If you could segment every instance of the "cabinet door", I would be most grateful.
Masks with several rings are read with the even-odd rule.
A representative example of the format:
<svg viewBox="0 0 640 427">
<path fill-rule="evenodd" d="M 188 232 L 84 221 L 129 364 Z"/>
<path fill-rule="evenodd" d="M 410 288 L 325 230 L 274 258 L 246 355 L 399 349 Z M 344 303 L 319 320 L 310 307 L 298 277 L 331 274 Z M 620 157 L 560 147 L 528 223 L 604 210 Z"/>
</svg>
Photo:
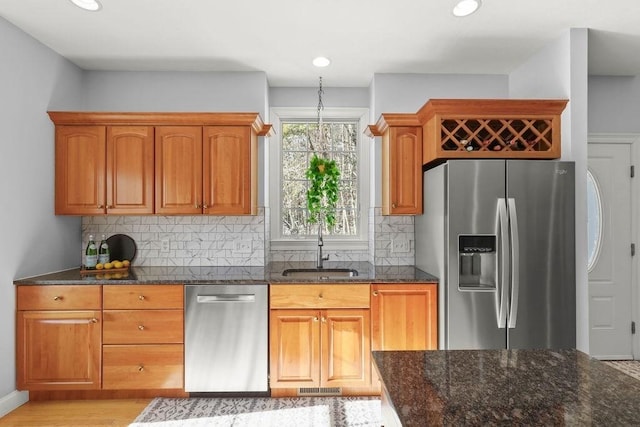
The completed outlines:
<svg viewBox="0 0 640 427">
<path fill-rule="evenodd" d="M 153 127 L 119 126 L 109 126 L 107 130 L 107 180 L 106 187 L 107 201 L 106 205 L 108 214 L 152 214 L 154 207 L 153 201 L 154 191 L 154 150 Z"/>
<path fill-rule="evenodd" d="M 320 344 L 320 315 L 318 310 L 271 310 L 270 315 L 270 388 L 279 388 L 319 387 L 320 382 L 320 368 L 319 364 Z"/>
<path fill-rule="evenodd" d="M 155 128 L 155 163 L 156 167 L 155 188 L 155 213 L 160 214 L 170 215 L 175 214 L 202 214 L 202 128 L 198 126 L 160 126 Z"/>
<path fill-rule="evenodd" d="M 321 312 L 321 328 L 322 374 L 321 387 L 349 387 L 368 386 L 370 382 L 370 373 L 371 365 L 369 331 L 369 310 L 363 309 L 334 309 Z"/>
<path fill-rule="evenodd" d="M 408 127 L 390 127 L 386 135 L 383 139 L 383 162 L 383 215 L 422 214 L 422 131 L 420 127 L 406 126 Z"/>
<path fill-rule="evenodd" d="M 390 284 L 377 284 L 372 286 L 371 310 L 372 322 L 372 347 L 373 351 L 386 350 L 432 350 L 437 349 L 437 284 L 406 285 Z"/>
<path fill-rule="evenodd" d="M 105 126 L 70 126 L 56 126 L 55 157 L 55 213 L 70 215 L 93 215 L 105 213 L 105 205 L 106 153 Z"/>
<path fill-rule="evenodd" d="M 204 151 L 203 176 L 205 213 L 225 215 L 255 214 L 257 203 L 253 203 L 256 192 L 255 171 L 255 151 L 256 138 L 252 136 L 250 128 L 246 126 L 206 126 L 204 130 Z"/>
<path fill-rule="evenodd" d="M 76 390 L 99 389 L 101 385 L 101 311 L 19 311 L 17 317 L 17 389 L 22 390 Z"/>
</svg>

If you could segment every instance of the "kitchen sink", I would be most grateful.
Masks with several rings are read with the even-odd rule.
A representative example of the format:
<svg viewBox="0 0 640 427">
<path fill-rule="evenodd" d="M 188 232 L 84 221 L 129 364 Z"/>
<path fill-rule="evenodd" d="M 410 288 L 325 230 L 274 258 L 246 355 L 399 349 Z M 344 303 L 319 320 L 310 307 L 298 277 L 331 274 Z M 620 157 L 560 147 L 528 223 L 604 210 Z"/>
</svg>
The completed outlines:
<svg viewBox="0 0 640 427">
<path fill-rule="evenodd" d="M 324 268 L 320 269 L 316 268 L 305 268 L 301 269 L 285 269 L 281 275 L 294 278 L 317 278 L 323 280 L 334 278 L 341 278 L 358 276 L 358 271 L 353 269 L 341 268 Z"/>
</svg>

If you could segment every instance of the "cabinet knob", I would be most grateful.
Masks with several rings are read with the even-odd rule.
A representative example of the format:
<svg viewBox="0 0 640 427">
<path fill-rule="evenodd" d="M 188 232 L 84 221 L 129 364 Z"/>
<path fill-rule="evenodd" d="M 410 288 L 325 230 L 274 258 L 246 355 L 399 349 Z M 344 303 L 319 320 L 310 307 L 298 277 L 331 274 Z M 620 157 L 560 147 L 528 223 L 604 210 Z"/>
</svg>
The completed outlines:
<svg viewBox="0 0 640 427">
<path fill-rule="evenodd" d="M 378 291 L 373 291 L 373 296 L 378 296 Z"/>
<path fill-rule="evenodd" d="M 394 209 L 397 207 L 396 204 L 397 203 L 392 203 L 391 207 Z"/>
<path fill-rule="evenodd" d="M 62 301 L 63 299 L 63 297 L 61 296 L 54 296 L 53 299 L 55 301 Z"/>
<path fill-rule="evenodd" d="M 114 207 L 111 205 L 107 205 L 106 207 L 107 209 L 111 209 Z"/>
<path fill-rule="evenodd" d="M 141 331 L 145 330 L 145 326 L 143 325 L 138 325 L 138 329 Z"/>
<path fill-rule="evenodd" d="M 318 297 L 320 298 L 318 299 L 323 299 L 323 295 L 321 292 Z"/>
<path fill-rule="evenodd" d="M 145 369 L 143 365 L 139 365 L 137 370 L 140 372 L 144 371 L 144 369 Z"/>
<path fill-rule="evenodd" d="M 326 323 L 326 317 L 323 316 L 321 319 L 321 321 L 322 323 Z"/>
<path fill-rule="evenodd" d="M 196 203 L 195 206 L 196 209 L 198 209 L 202 208 L 202 205 Z"/>
<path fill-rule="evenodd" d="M 138 299 L 141 301 L 144 301 L 145 300 L 145 296 L 143 295 L 139 295 Z"/>
<path fill-rule="evenodd" d="M 206 203 L 202 205 L 202 208 L 205 209 L 209 209 L 207 208 L 209 207 Z"/>
<path fill-rule="evenodd" d="M 319 320 L 318 316 L 315 316 L 313 320 L 316 322 Z"/>
<path fill-rule="evenodd" d="M 92 318 L 91 320 L 90 318 L 90 323 L 94 323 L 92 324 L 98 323 L 98 319 L 96 318 Z"/>
<path fill-rule="evenodd" d="M 104 207 L 104 205 L 100 204 L 98 204 L 97 207 L 99 209 L 103 209 Z"/>
</svg>

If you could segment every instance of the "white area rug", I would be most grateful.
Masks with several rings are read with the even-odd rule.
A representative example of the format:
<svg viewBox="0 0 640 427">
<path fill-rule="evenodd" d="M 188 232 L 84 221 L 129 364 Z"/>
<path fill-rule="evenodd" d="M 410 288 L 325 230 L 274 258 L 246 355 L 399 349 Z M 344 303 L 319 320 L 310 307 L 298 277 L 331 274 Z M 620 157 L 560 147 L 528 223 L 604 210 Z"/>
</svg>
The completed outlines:
<svg viewBox="0 0 640 427">
<path fill-rule="evenodd" d="M 155 398 L 132 423 L 129 427 L 175 427 L 179 426 L 190 427 L 218 426 L 301 427 L 379 427 L 381 423 L 381 414 L 380 399 L 372 397 L 306 397 L 298 398 Z"/>
</svg>

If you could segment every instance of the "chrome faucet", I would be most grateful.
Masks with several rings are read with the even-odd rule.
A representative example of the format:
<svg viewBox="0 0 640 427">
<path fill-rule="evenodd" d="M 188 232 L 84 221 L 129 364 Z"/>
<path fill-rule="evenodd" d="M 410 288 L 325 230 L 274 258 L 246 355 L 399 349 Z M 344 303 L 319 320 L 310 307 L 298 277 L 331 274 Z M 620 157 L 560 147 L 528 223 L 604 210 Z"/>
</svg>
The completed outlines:
<svg viewBox="0 0 640 427">
<path fill-rule="evenodd" d="M 317 266 L 315 266 L 319 269 L 323 269 L 323 262 L 329 259 L 329 253 L 325 256 L 323 256 L 323 247 L 322 228 L 322 224 L 321 221 L 318 225 L 318 238 L 317 261 Z"/>
</svg>

